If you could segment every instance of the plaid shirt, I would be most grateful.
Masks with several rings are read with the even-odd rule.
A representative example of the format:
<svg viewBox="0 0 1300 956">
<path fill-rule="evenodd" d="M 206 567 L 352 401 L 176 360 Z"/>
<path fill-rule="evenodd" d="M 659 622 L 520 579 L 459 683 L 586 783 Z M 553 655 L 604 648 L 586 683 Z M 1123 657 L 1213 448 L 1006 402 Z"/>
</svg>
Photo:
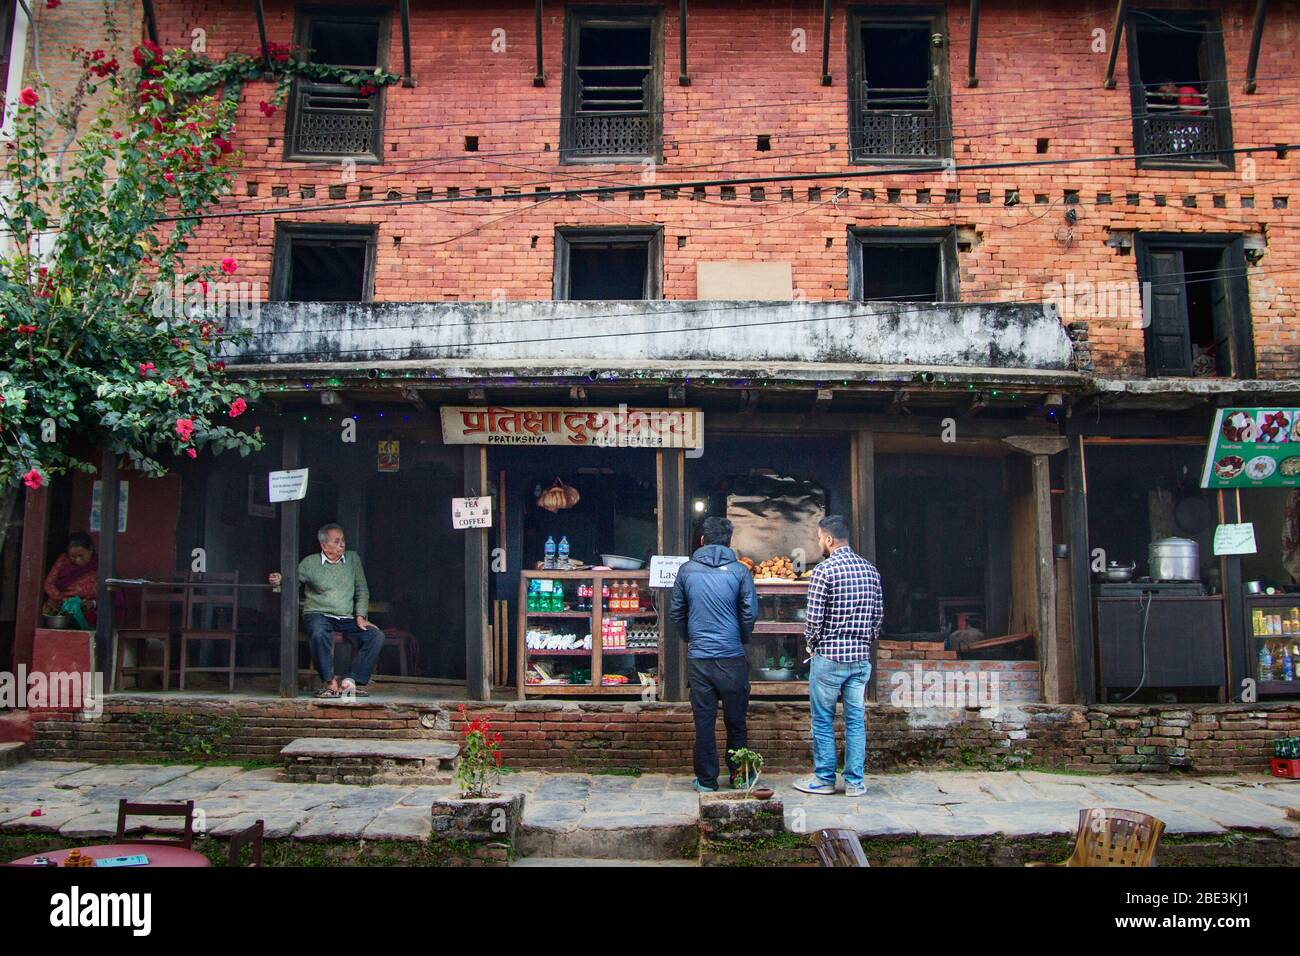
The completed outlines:
<svg viewBox="0 0 1300 956">
<path fill-rule="evenodd" d="M 879 573 L 875 567 L 847 546 L 841 546 L 815 568 L 809 584 L 806 614 L 805 639 L 809 650 L 826 659 L 845 663 L 869 660 L 872 644 L 879 634 L 883 619 L 883 595 Z"/>
</svg>

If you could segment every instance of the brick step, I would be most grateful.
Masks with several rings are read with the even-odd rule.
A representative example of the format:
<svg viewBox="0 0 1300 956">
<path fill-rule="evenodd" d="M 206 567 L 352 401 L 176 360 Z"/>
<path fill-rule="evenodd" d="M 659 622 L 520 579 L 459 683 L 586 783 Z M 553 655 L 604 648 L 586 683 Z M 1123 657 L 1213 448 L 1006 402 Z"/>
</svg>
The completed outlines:
<svg viewBox="0 0 1300 956">
<path fill-rule="evenodd" d="M 546 864 L 544 860 L 630 861 L 645 864 L 685 860 L 698 861 L 699 827 L 697 815 L 684 816 L 657 823 L 646 823 L 644 818 L 630 812 L 621 820 L 612 814 L 602 818 L 599 823 L 557 820 L 553 823 L 530 819 L 527 812 L 516 833 L 515 846 L 521 855 L 531 860 L 530 866 L 573 864 Z"/>
<path fill-rule="evenodd" d="M 307 737 L 294 740 L 280 751 L 286 779 L 295 782 L 323 782 L 364 785 L 379 784 L 446 784 L 452 782 L 459 758 L 459 745 L 447 741 L 423 739 L 374 739 Z"/>
<path fill-rule="evenodd" d="M 6 742 L 0 744 L 0 768 L 16 765 L 31 758 L 31 749 L 29 744 L 25 742 Z"/>
<path fill-rule="evenodd" d="M 566 857 L 538 857 L 534 856 L 521 858 L 511 863 L 511 867 L 535 868 L 540 867 L 573 867 L 577 868 L 594 867 L 604 868 L 613 867 L 638 867 L 642 866 L 663 867 L 700 867 L 700 862 L 695 859 L 659 859 L 651 860 L 637 859 L 631 860 L 596 858 Z"/>
</svg>

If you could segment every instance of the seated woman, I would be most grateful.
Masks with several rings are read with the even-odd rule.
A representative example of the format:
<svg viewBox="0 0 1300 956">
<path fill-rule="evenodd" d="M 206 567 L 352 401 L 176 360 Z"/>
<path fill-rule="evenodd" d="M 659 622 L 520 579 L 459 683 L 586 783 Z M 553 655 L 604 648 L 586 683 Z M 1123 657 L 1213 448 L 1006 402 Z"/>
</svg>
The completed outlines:
<svg viewBox="0 0 1300 956">
<path fill-rule="evenodd" d="M 80 599 L 81 610 L 90 625 L 95 623 L 98 561 L 94 543 L 88 535 L 78 532 L 70 536 L 64 553 L 59 556 L 45 579 L 44 586 L 45 602 L 42 612 L 50 616 L 63 613 L 63 603 L 72 597 Z"/>
</svg>

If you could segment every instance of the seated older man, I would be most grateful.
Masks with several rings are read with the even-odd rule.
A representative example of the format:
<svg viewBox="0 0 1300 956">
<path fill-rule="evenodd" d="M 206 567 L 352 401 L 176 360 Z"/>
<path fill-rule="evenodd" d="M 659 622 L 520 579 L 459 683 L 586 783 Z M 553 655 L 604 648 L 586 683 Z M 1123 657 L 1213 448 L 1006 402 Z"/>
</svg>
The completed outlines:
<svg viewBox="0 0 1300 956">
<path fill-rule="evenodd" d="M 320 552 L 304 558 L 298 566 L 298 577 L 305 590 L 305 600 L 302 609 L 304 628 L 307 632 L 310 651 L 323 685 L 317 696 L 323 698 L 368 696 L 357 687 L 367 684 L 384 642 L 384 634 L 367 620 L 369 592 L 360 557 L 356 552 L 347 550 L 343 529 L 338 524 L 326 524 L 318 532 Z M 334 672 L 333 632 L 341 633 L 354 647 L 349 675 L 340 682 Z M 271 585 L 279 586 L 283 577 L 278 571 L 268 575 Z"/>
</svg>

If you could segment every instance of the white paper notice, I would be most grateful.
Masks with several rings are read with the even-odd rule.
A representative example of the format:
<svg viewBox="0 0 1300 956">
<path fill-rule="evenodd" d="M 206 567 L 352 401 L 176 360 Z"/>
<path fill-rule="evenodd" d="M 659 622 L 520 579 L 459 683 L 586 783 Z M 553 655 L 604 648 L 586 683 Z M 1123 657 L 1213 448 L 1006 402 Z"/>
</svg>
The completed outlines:
<svg viewBox="0 0 1300 956">
<path fill-rule="evenodd" d="M 491 507 L 492 499 L 489 495 L 470 498 L 452 498 L 452 517 L 453 529 L 488 528 L 492 526 Z"/>
<path fill-rule="evenodd" d="M 308 483 L 308 468 L 283 471 L 276 471 L 269 473 L 268 496 L 271 503 L 302 500 L 306 495 Z"/>
<path fill-rule="evenodd" d="M 1213 544 L 1213 554 L 1218 555 L 1249 554 L 1257 554 L 1257 547 L 1252 523 L 1218 525 L 1216 529 Z"/>
<path fill-rule="evenodd" d="M 649 584 L 650 588 L 670 588 L 674 586 L 679 568 L 690 559 L 686 556 L 669 556 L 655 555 L 651 557 Z"/>
</svg>

